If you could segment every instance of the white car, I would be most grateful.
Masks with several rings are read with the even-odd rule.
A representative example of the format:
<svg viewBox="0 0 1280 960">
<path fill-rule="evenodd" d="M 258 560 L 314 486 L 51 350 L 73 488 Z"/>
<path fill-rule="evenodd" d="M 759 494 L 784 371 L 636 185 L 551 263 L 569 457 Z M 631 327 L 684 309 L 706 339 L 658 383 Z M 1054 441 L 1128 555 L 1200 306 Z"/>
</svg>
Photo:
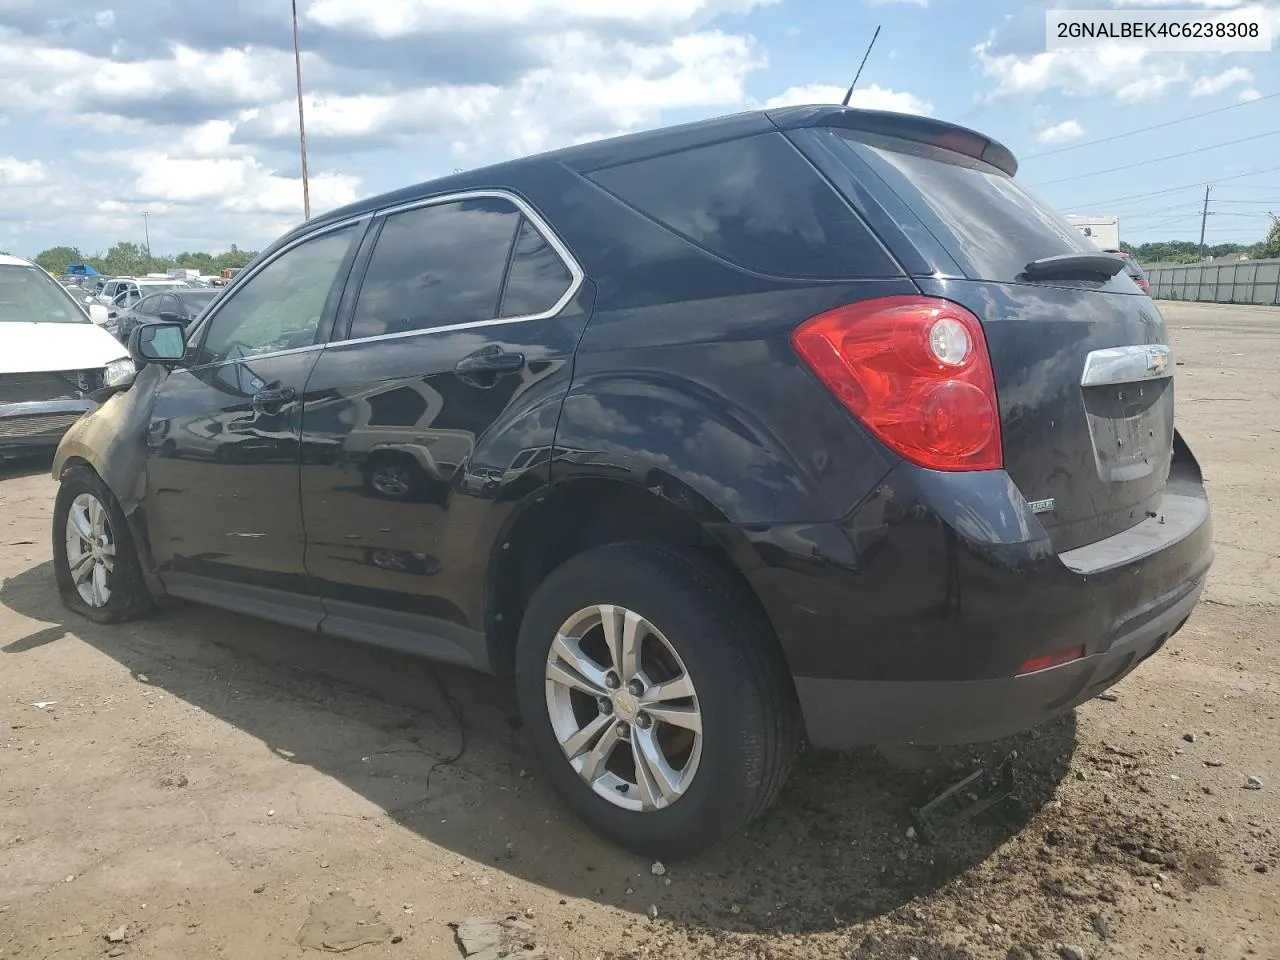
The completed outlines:
<svg viewBox="0 0 1280 960">
<path fill-rule="evenodd" d="M 56 447 L 66 429 L 87 411 L 96 408 L 92 393 L 128 382 L 136 370 L 124 347 L 98 325 L 106 321 L 106 307 L 96 303 L 85 307 L 45 271 L 29 261 L 0 254 L 0 459 L 22 452 L 35 452 Z"/>
</svg>

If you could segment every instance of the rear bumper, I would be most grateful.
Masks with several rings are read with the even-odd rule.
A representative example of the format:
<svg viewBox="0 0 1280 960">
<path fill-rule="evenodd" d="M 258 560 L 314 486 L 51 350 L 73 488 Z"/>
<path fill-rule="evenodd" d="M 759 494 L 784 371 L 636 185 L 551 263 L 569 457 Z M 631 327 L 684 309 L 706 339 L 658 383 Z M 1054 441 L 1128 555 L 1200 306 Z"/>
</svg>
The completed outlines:
<svg viewBox="0 0 1280 960">
<path fill-rule="evenodd" d="M 85 413 L 95 409 L 97 404 L 88 399 L 64 399 L 58 400 L 17 402 L 0 404 L 0 453 L 14 454 L 19 452 L 54 448 L 68 428 Z"/>
<path fill-rule="evenodd" d="M 1201 597 L 1204 580 L 1193 583 L 1159 616 L 1112 643 L 1108 649 L 1067 664 L 1016 677 L 960 681 L 866 681 L 797 678 L 796 684 L 811 742 L 819 748 L 841 749 L 868 743 L 881 744 L 917 743 L 934 745 L 979 742 L 1022 732 L 1062 714 L 1105 691 L 1159 649 L 1181 627 Z"/>
<path fill-rule="evenodd" d="M 870 744 L 978 742 L 1028 729 L 1104 691 L 1158 649 L 1185 621 L 1201 595 L 1212 559 L 1212 521 L 1197 464 L 1182 443 L 1157 514 L 1113 537 L 1061 554 L 1004 471 L 942 474 L 900 463 L 844 523 L 735 528 L 749 546 L 735 554 L 779 636 L 792 671 L 811 741 L 818 747 L 841 748 Z M 1019 676 L 1027 660 L 1083 646 L 1083 657 L 1054 668 Z"/>
</svg>

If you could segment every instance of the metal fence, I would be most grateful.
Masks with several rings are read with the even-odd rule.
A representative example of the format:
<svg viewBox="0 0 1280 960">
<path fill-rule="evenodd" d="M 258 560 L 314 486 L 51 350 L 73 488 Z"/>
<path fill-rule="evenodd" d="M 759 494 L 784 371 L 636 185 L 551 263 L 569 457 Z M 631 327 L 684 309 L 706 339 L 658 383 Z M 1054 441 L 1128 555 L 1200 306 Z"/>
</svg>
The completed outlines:
<svg viewBox="0 0 1280 960">
<path fill-rule="evenodd" d="M 1206 302 L 1273 305 L 1280 304 L 1280 259 L 1267 259 L 1215 264 L 1155 264 L 1144 268 L 1152 288 L 1152 296 L 1157 299 L 1201 301 Z"/>
</svg>

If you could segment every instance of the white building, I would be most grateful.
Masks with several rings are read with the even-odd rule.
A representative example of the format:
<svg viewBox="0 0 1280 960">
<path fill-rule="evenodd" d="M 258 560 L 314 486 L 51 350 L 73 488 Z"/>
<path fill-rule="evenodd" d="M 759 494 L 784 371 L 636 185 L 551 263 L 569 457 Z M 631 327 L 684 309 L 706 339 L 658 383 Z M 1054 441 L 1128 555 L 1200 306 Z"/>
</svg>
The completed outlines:
<svg viewBox="0 0 1280 960">
<path fill-rule="evenodd" d="M 1119 233 L 1118 218 L 1114 216 L 1069 215 L 1065 219 L 1101 249 L 1119 249 Z"/>
</svg>

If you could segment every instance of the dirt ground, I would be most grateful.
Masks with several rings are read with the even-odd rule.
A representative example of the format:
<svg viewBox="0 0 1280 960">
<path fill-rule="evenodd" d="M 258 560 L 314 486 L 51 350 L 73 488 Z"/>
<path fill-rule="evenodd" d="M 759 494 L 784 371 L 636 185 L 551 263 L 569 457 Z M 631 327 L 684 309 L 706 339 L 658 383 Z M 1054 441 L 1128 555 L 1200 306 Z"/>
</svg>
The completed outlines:
<svg viewBox="0 0 1280 960">
<path fill-rule="evenodd" d="M 804 755 L 778 806 L 746 835 L 697 861 L 667 864 L 665 876 L 589 835 L 530 771 L 505 689 L 485 678 L 189 605 L 176 605 L 143 622 L 105 629 L 66 615 L 56 599 L 48 541 L 54 485 L 43 462 L 0 467 L 0 957 L 294 958 L 348 945 L 357 959 L 460 957 L 451 923 L 477 914 L 522 917 L 548 958 L 947 958 L 1151 957 L 1280 958 L 1280 628 L 1276 622 L 1280 556 L 1280 309 L 1161 304 L 1174 329 L 1180 428 L 1203 463 L 1215 509 L 1218 556 L 1205 599 L 1184 631 L 1115 691 L 1049 728 L 985 749 L 937 752 L 910 773 L 875 754 Z M 1022 763 L 1017 798 L 931 843 L 909 834 L 909 809 L 981 759 L 1001 756 L 1014 745 Z"/>
</svg>

